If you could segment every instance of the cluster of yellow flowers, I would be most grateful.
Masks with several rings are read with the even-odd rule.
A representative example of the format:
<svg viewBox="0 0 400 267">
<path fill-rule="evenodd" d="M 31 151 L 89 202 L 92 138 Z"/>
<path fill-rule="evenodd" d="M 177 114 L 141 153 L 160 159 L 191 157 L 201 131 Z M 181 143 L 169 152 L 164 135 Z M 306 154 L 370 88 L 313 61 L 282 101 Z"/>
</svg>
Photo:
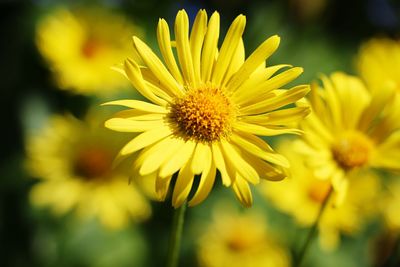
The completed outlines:
<svg viewBox="0 0 400 267">
<path fill-rule="evenodd" d="M 80 216 L 98 216 L 105 225 L 116 228 L 126 225 L 132 217 L 136 221 L 148 218 L 152 209 L 135 181 L 148 181 L 156 198 L 164 201 L 172 190 L 172 204 L 176 209 L 187 202 L 189 206 L 197 205 L 206 199 L 219 177 L 225 187 L 230 187 L 239 201 L 248 208 L 253 204 L 251 186 L 265 179 L 257 189 L 279 209 L 293 216 L 300 225 L 309 226 L 314 223 L 321 205 L 327 200 L 327 207 L 319 223 L 320 239 L 323 249 L 337 248 L 341 233 L 352 234 L 360 230 L 366 219 L 380 209 L 390 229 L 400 230 L 400 180 L 395 178 L 386 191 L 381 189 L 380 171 L 400 171 L 400 43 L 389 39 L 374 39 L 363 46 L 357 59 L 357 68 L 361 78 L 338 72 L 320 78 L 321 82 L 287 88 L 302 72 L 302 68 L 285 65 L 266 66 L 266 61 L 278 48 L 280 39 L 277 35 L 268 38 L 246 58 L 242 37 L 247 19 L 241 14 L 232 23 L 219 47 L 220 17 L 217 11 L 210 16 L 203 10 L 199 10 L 190 31 L 188 15 L 182 9 L 176 16 L 173 39 L 166 21 L 160 18 L 157 28 L 157 40 L 162 59 L 141 39 L 142 31 L 118 15 L 99 12 L 58 10 L 38 24 L 37 42 L 39 50 L 48 62 L 59 86 L 83 94 L 102 94 L 124 86 L 124 79 L 111 71 L 111 66 L 124 75 L 146 100 L 127 99 L 111 101 L 103 104 L 126 107 L 105 122 L 105 127 L 115 131 L 131 133 L 117 135 L 99 125 L 105 115 L 88 116 L 84 122 L 68 116 L 55 116 L 39 136 L 29 137 L 27 142 L 28 166 L 34 175 L 41 178 L 41 182 L 34 186 L 31 193 L 32 203 L 39 205 L 51 205 L 56 213 L 64 213 L 74 208 Z M 253 215 L 241 215 L 234 213 L 220 215 L 199 243 L 199 261 L 202 266 L 221 266 L 229 260 L 229 266 L 290 266 L 289 254 L 268 235 L 263 220 Z M 277 153 L 263 138 L 291 133 L 297 136 L 278 145 Z M 123 164 L 113 167 L 114 157 L 117 163 L 133 155 L 133 170 L 127 170 Z M 134 35 L 132 53 L 125 38 Z M 133 178 L 133 184 L 128 184 L 129 177 Z"/>
</svg>

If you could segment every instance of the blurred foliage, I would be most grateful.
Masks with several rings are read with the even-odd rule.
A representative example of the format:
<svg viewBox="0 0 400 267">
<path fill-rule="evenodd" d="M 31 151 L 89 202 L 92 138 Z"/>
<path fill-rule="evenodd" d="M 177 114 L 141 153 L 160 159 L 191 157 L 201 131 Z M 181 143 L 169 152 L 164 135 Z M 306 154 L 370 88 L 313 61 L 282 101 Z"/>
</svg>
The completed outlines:
<svg viewBox="0 0 400 267">
<path fill-rule="evenodd" d="M 118 231 L 107 231 L 96 221 L 77 222 L 71 214 L 58 218 L 54 217 L 46 210 L 33 208 L 28 201 L 29 190 L 35 182 L 26 172 L 24 165 L 24 138 L 27 128 L 39 128 L 44 117 L 51 113 L 71 113 L 81 118 L 91 105 L 97 105 L 105 100 L 73 94 L 58 89 L 52 78 L 51 72 L 35 46 L 35 27 L 39 18 L 57 6 L 96 5 L 121 12 L 144 28 L 146 38 L 151 47 L 156 47 L 156 25 L 158 17 L 164 17 L 168 22 L 172 21 L 178 9 L 185 7 L 192 19 L 199 8 L 205 8 L 209 14 L 216 9 L 221 13 L 221 31 L 225 32 L 228 25 L 237 14 L 242 13 L 247 16 L 247 25 L 244 37 L 247 51 L 252 51 L 268 36 L 279 34 L 282 39 L 280 47 L 269 63 L 286 63 L 302 67 L 306 70 L 298 82 L 309 83 L 321 73 L 329 73 L 336 70 L 342 70 L 350 73 L 354 72 L 354 57 L 361 42 L 371 37 L 383 35 L 398 37 L 400 26 L 400 1 L 391 0 L 320 0 L 316 1 L 306 0 L 252 0 L 158 1 L 100 0 L 96 1 L 4 0 L 0 2 L 0 24 L 1 82 L 0 115 L 2 124 L 0 156 L 0 266 L 156 266 L 164 266 L 172 214 L 170 203 L 153 203 L 153 216 L 150 221 Z M 373 264 L 376 245 L 382 227 L 378 221 L 374 221 L 357 237 L 345 237 L 338 251 L 327 253 L 320 250 L 318 243 L 314 242 L 304 266 L 340 266 L 345 267 L 368 266 L 398 266 L 395 258 Z M 222 200 L 238 205 L 232 194 L 224 190 L 218 178 L 215 189 L 204 203 L 188 210 L 181 256 L 181 266 L 196 266 L 196 251 L 197 241 L 211 221 L 213 209 Z M 275 209 L 255 192 L 254 209 L 263 210 L 268 224 L 280 241 L 288 247 L 294 256 L 307 235 L 307 229 L 299 228 L 291 218 Z M 388 250 L 396 249 L 392 242 Z"/>
</svg>

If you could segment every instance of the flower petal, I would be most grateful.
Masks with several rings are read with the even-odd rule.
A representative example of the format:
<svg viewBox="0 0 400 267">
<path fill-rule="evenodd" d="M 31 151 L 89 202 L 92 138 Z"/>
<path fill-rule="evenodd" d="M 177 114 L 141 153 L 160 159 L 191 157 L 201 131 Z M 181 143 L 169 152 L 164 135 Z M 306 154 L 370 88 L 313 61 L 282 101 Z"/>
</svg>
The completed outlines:
<svg viewBox="0 0 400 267">
<path fill-rule="evenodd" d="M 172 200 L 172 205 L 176 208 L 180 207 L 185 201 L 187 198 L 191 190 L 194 178 L 194 174 L 192 172 L 190 167 L 191 161 L 190 159 L 180 171 L 177 178 L 173 193 Z"/>
<path fill-rule="evenodd" d="M 220 28 L 220 17 L 218 12 L 214 12 L 210 18 L 205 38 L 202 51 L 201 60 L 201 78 L 204 83 L 210 81 L 214 63 L 217 52 L 217 48 Z"/>
<path fill-rule="evenodd" d="M 153 128 L 158 128 L 164 125 L 164 121 L 162 120 L 140 121 L 136 121 L 128 119 L 118 118 L 114 118 L 107 120 L 105 123 L 105 127 L 115 131 L 124 132 L 140 132 L 155 129 Z"/>
<path fill-rule="evenodd" d="M 138 53 L 141 57 L 148 67 L 158 79 L 159 79 L 163 86 L 169 90 L 169 92 L 176 96 L 181 96 L 183 93 L 183 89 L 169 72 L 161 61 L 145 43 L 138 38 L 134 36 L 133 39 L 134 46 Z"/>
<path fill-rule="evenodd" d="M 175 31 L 176 45 L 178 57 L 184 78 L 186 83 L 196 88 L 198 85 L 195 78 L 193 63 L 192 56 L 190 48 L 189 39 L 189 22 L 187 14 L 184 10 L 180 10 L 177 14 L 175 22 Z"/>
<path fill-rule="evenodd" d="M 104 105 L 117 105 L 131 108 L 149 112 L 158 113 L 167 113 L 168 111 L 164 107 L 157 105 L 156 105 L 142 101 L 136 100 L 118 100 L 116 101 L 112 101 L 101 104 Z"/>
<path fill-rule="evenodd" d="M 232 23 L 226 35 L 220 50 L 217 61 L 213 70 L 211 79 L 212 83 L 218 86 L 221 85 L 222 81 L 236 50 L 237 46 L 238 46 L 243 34 L 246 22 L 245 16 L 239 15 Z"/>
<path fill-rule="evenodd" d="M 232 187 L 238 200 L 246 207 L 251 207 L 253 201 L 251 191 L 248 183 L 244 178 L 239 175 L 237 175 Z"/>
<path fill-rule="evenodd" d="M 157 38 L 160 49 L 161 52 L 164 59 L 169 70 L 173 76 L 179 83 L 183 83 L 183 79 L 180 71 L 175 59 L 174 55 L 172 51 L 172 47 L 169 28 L 167 22 L 163 19 L 159 19 L 159 21 L 157 29 Z"/>
<path fill-rule="evenodd" d="M 122 156 L 130 154 L 135 152 L 143 148 L 153 144 L 158 141 L 172 134 L 172 133 L 169 126 L 161 126 L 163 127 L 153 129 L 142 133 L 134 138 L 123 147 L 119 153 Z"/>
<path fill-rule="evenodd" d="M 173 174 L 179 170 L 192 156 L 194 152 L 195 147 L 195 143 L 191 141 L 187 141 L 179 150 L 162 164 L 160 168 L 159 175 L 161 177 L 165 177 Z"/>
<path fill-rule="evenodd" d="M 276 34 L 262 43 L 247 59 L 238 71 L 235 76 L 235 78 L 230 81 L 227 85 L 227 91 L 235 91 L 244 81 L 248 79 L 253 72 L 269 57 L 275 52 L 279 45 L 280 39 Z"/>
<path fill-rule="evenodd" d="M 197 84 L 200 84 L 201 78 L 201 53 L 206 32 L 207 32 L 207 14 L 205 10 L 200 10 L 197 15 L 193 24 L 190 36 L 190 47 L 192 56 L 195 78 Z"/>
</svg>

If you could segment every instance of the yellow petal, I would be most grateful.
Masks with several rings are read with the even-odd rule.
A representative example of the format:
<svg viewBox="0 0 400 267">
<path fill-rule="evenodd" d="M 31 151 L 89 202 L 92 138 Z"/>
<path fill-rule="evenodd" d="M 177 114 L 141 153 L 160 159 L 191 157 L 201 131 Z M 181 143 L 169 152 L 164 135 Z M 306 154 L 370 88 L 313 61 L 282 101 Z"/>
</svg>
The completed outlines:
<svg viewBox="0 0 400 267">
<path fill-rule="evenodd" d="M 137 136 L 125 145 L 121 150 L 119 154 L 123 156 L 126 155 L 133 153 L 147 146 L 151 145 L 160 140 L 168 136 L 172 133 L 169 127 L 170 126 L 162 126 L 164 127 L 157 128 L 144 132 L 141 134 Z"/>
<path fill-rule="evenodd" d="M 182 140 L 172 137 L 168 137 L 153 145 L 148 151 L 144 151 L 143 156 L 140 154 L 137 160 L 139 165 L 141 165 L 139 171 L 140 175 L 146 175 L 158 170 L 165 160 L 166 160 L 170 157 L 185 144 Z"/>
<path fill-rule="evenodd" d="M 140 132 L 150 130 L 156 128 L 158 128 L 164 125 L 164 121 L 163 120 L 141 121 L 136 121 L 128 119 L 118 118 L 114 118 L 107 120 L 105 123 L 105 127 L 115 131 L 124 132 Z"/>
<path fill-rule="evenodd" d="M 164 178 L 158 177 L 156 178 L 156 182 L 155 186 L 157 196 L 160 201 L 164 201 L 167 195 L 172 176 L 171 176 Z"/>
<path fill-rule="evenodd" d="M 238 71 L 235 76 L 235 78 L 230 81 L 227 85 L 227 91 L 235 91 L 244 81 L 248 79 L 253 72 L 269 57 L 275 52 L 279 45 L 280 38 L 276 35 L 269 38 L 265 41 L 251 54 Z"/>
<path fill-rule="evenodd" d="M 217 61 L 213 70 L 211 79 L 212 83 L 218 86 L 221 85 L 223 77 L 228 69 L 230 63 L 233 57 L 237 47 L 238 46 L 245 28 L 246 20 L 245 16 L 239 15 L 232 23 L 226 35 L 220 50 Z"/>
<path fill-rule="evenodd" d="M 175 209 L 179 207 L 184 203 L 188 196 L 192 187 L 193 182 L 194 178 L 194 174 L 191 172 L 190 163 L 190 159 L 180 171 L 177 178 L 173 193 L 172 199 L 172 203 Z"/>
<path fill-rule="evenodd" d="M 279 65 L 277 65 L 266 68 L 264 66 L 262 69 L 258 70 L 256 69 L 251 76 L 247 79 L 234 91 L 232 95 L 232 99 L 236 101 L 241 98 L 241 94 L 245 94 L 249 91 L 253 91 L 253 89 L 258 87 L 261 84 L 268 80 L 270 77 L 283 68 L 292 67 L 291 65 L 283 64 Z"/>
<path fill-rule="evenodd" d="M 254 104 L 248 106 L 244 106 L 240 109 L 240 113 L 244 115 L 254 115 L 263 113 L 277 109 L 290 104 L 294 103 L 305 96 L 309 91 L 310 89 L 308 85 L 299 85 L 301 86 L 296 86 L 291 89 L 279 91 L 277 97 L 271 97 Z"/>
<path fill-rule="evenodd" d="M 182 75 L 181 74 L 178 66 L 175 59 L 174 55 L 172 51 L 172 47 L 169 28 L 167 23 L 164 19 L 160 19 L 158 24 L 157 31 L 157 36 L 159 47 L 167 66 L 169 70 L 173 76 L 179 83 L 183 83 Z"/>
<path fill-rule="evenodd" d="M 231 179 L 228 174 L 224 158 L 220 147 L 217 143 L 213 143 L 211 149 L 212 147 L 213 160 L 216 166 L 220 172 L 223 185 L 227 186 L 227 187 L 231 185 Z"/>
<path fill-rule="evenodd" d="M 139 67 L 135 62 L 128 59 L 124 63 L 124 69 L 127 76 L 131 82 L 134 87 L 145 97 L 154 103 L 159 104 L 157 105 L 165 106 L 167 105 L 167 101 L 157 96 L 147 87 L 145 83 Z"/>
<path fill-rule="evenodd" d="M 202 202 L 209 194 L 214 184 L 216 175 L 216 168 L 212 161 L 211 157 L 209 157 L 206 161 L 206 166 L 207 166 L 204 170 L 201 176 L 199 185 L 195 194 L 188 204 L 190 205 L 188 206 L 194 206 Z"/>
<path fill-rule="evenodd" d="M 160 168 L 159 175 L 161 177 L 165 177 L 173 174 L 179 170 L 192 156 L 194 152 L 195 147 L 195 143 L 191 141 L 187 141 L 179 150 L 162 164 Z"/>
<path fill-rule="evenodd" d="M 238 174 L 232 186 L 233 191 L 234 190 L 236 196 L 241 203 L 246 207 L 251 207 L 253 202 L 252 197 L 251 191 L 248 183 L 244 178 L 239 175 Z"/>
<path fill-rule="evenodd" d="M 193 63 L 192 56 L 190 48 L 189 39 L 189 23 L 187 14 L 184 10 L 180 10 L 176 16 L 175 25 L 175 31 L 176 45 L 178 57 L 184 78 L 187 84 L 194 86 L 192 87 L 197 87 L 198 85 L 195 78 Z"/>
<path fill-rule="evenodd" d="M 165 67 L 161 61 L 153 52 L 147 45 L 138 38 L 134 36 L 133 39 L 134 46 L 138 53 L 146 64 L 147 66 L 160 81 L 164 87 L 168 89 L 170 93 L 176 96 L 183 96 L 183 89 Z"/>
<path fill-rule="evenodd" d="M 302 132 L 301 130 L 294 128 L 289 128 L 283 127 L 281 128 L 277 127 L 273 128 L 272 126 L 268 127 L 255 124 L 247 123 L 242 121 L 238 121 L 233 124 L 233 128 L 237 130 L 242 131 L 246 133 L 251 133 L 256 135 L 267 136 L 274 136 L 284 134 L 301 134 Z"/>
<path fill-rule="evenodd" d="M 238 173 L 248 181 L 254 184 L 260 183 L 259 182 L 259 178 L 258 174 L 250 164 L 246 161 L 243 158 L 236 149 L 233 145 L 226 141 L 221 141 L 221 145 L 224 153 L 224 157 L 228 159 L 233 167 L 234 165 L 236 169 L 237 170 L 234 171 Z"/>
<path fill-rule="evenodd" d="M 239 135 L 234 133 L 230 137 L 232 142 L 239 146 L 240 148 L 245 150 L 250 153 L 267 161 L 287 168 L 289 167 L 289 163 L 287 159 L 283 156 L 270 150 L 264 149 L 268 147 L 265 142 L 261 139 L 255 136 L 249 138 L 252 134 L 243 134 L 244 136 Z"/>
<path fill-rule="evenodd" d="M 190 36 L 190 45 L 193 62 L 196 83 L 199 84 L 201 80 L 201 53 L 206 32 L 207 32 L 207 14 L 205 10 L 200 10 L 197 15 L 193 24 L 192 30 Z"/>
<path fill-rule="evenodd" d="M 198 143 L 194 152 L 191 167 L 191 169 L 194 174 L 200 174 L 203 170 L 205 166 L 205 158 L 209 157 L 211 153 L 210 147 L 207 145 L 202 143 Z"/>
<path fill-rule="evenodd" d="M 156 105 L 142 101 L 136 100 L 118 100 L 116 101 L 112 101 L 101 104 L 104 105 L 117 105 L 131 108 L 149 112 L 158 113 L 165 113 L 169 112 L 163 107 L 158 105 Z"/>
<path fill-rule="evenodd" d="M 282 86 L 292 81 L 298 77 L 303 71 L 303 69 L 299 67 L 295 67 L 290 69 L 276 75 L 262 83 L 258 85 L 250 90 L 246 91 L 240 90 L 236 97 L 236 103 L 243 106 L 248 103 L 252 103 L 252 100 L 259 102 L 259 99 L 265 99 L 267 95 L 273 90 L 278 89 Z"/>
<path fill-rule="evenodd" d="M 202 81 L 205 83 L 211 79 L 211 75 L 217 51 L 218 42 L 220 26 L 220 18 L 218 12 L 214 12 L 210 18 L 205 38 L 202 51 L 201 60 L 201 73 Z"/>
</svg>

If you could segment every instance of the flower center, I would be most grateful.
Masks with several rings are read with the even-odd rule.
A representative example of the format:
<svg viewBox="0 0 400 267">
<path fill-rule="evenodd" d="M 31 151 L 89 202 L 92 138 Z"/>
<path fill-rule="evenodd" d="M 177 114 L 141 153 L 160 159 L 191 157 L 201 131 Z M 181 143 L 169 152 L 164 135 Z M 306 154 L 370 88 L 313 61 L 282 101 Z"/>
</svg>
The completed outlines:
<svg viewBox="0 0 400 267">
<path fill-rule="evenodd" d="M 176 124 L 180 133 L 186 138 L 201 142 L 210 142 L 217 141 L 229 134 L 231 130 L 231 123 L 234 117 L 235 110 L 228 97 L 218 88 L 206 86 L 198 89 L 190 90 L 185 97 L 178 99 L 172 107 L 170 117 Z"/>
<path fill-rule="evenodd" d="M 328 195 L 331 189 L 331 182 L 328 180 L 315 180 L 310 186 L 308 190 L 308 195 L 311 200 L 317 203 L 322 203 Z"/>
<path fill-rule="evenodd" d="M 88 59 L 91 59 L 95 57 L 101 49 L 101 47 L 100 43 L 92 38 L 88 38 L 83 44 L 81 48 L 81 52 L 84 57 Z"/>
<path fill-rule="evenodd" d="M 339 139 L 337 143 L 332 147 L 332 153 L 333 157 L 339 166 L 341 166 L 344 170 L 348 170 L 365 165 L 368 161 L 370 152 L 373 145 L 370 139 L 368 139 L 365 135 L 356 132 L 352 132 L 345 135 Z"/>
<path fill-rule="evenodd" d="M 81 177 L 85 178 L 89 180 L 96 178 L 104 177 L 111 170 L 112 160 L 112 156 L 110 152 L 102 148 L 96 147 L 89 147 L 81 150 L 78 154 L 75 160 L 74 170 L 77 175 Z"/>
</svg>

